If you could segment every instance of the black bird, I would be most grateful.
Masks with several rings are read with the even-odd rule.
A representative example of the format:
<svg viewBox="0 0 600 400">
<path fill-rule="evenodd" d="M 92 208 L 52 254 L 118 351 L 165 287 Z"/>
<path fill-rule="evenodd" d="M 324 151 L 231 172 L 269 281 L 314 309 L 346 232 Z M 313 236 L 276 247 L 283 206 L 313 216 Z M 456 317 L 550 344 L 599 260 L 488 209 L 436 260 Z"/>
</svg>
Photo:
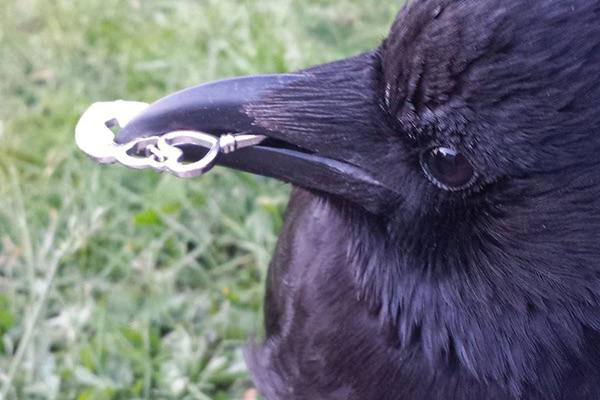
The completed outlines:
<svg viewBox="0 0 600 400">
<path fill-rule="evenodd" d="M 220 164 L 280 179 L 296 185 L 269 273 L 266 298 L 266 341 L 249 349 L 247 358 L 256 384 L 268 400 L 318 399 L 337 400 L 600 400 L 600 0 L 416 0 L 403 7 L 381 47 L 357 56 L 288 75 L 241 78 L 192 88 L 158 101 L 118 134 L 119 142 L 179 129 L 194 129 L 213 133 L 248 132 L 268 135 L 269 139 L 261 145 L 221 157 Z"/>
</svg>

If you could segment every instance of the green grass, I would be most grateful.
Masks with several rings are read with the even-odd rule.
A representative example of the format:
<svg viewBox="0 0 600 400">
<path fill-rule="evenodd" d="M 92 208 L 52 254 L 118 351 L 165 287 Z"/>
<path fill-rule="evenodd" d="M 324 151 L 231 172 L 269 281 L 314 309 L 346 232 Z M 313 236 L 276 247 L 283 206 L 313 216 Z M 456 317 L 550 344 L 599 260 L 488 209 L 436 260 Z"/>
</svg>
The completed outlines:
<svg viewBox="0 0 600 400">
<path fill-rule="evenodd" d="M 282 184 L 217 168 L 203 178 L 190 181 L 112 166 L 97 166 L 74 148 L 73 129 L 78 117 L 93 101 L 119 99 L 149 101 L 192 84 L 228 76 L 288 71 L 339 58 L 376 46 L 387 30 L 400 1 L 362 0 L 270 0 L 250 1 L 228 0 L 0 0 L 0 399 L 240 399 L 250 386 L 240 349 L 249 336 L 261 334 L 262 284 L 290 190 Z"/>
</svg>

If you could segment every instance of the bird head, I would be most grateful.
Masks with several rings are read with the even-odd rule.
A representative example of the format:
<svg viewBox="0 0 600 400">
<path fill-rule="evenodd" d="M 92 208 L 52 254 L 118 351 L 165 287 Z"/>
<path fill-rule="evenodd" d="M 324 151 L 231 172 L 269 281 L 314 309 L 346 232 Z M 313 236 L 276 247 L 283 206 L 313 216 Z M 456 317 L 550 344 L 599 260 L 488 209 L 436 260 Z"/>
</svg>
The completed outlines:
<svg viewBox="0 0 600 400">
<path fill-rule="evenodd" d="M 259 147 L 238 151 L 219 160 L 222 164 L 276 178 L 313 191 L 347 219 L 348 255 L 360 295 L 397 333 L 400 345 L 419 344 L 433 364 L 453 357 L 482 379 L 504 379 L 516 392 L 542 352 L 550 348 L 567 358 L 579 349 L 588 329 L 600 330 L 600 317 L 597 312 L 600 293 L 600 5 L 593 1 L 451 0 L 412 1 L 401 10 L 381 47 L 354 57 L 289 74 L 234 79 L 188 89 L 158 101 L 118 133 L 120 143 L 181 128 L 215 133 L 260 133 L 270 138 Z"/>
</svg>

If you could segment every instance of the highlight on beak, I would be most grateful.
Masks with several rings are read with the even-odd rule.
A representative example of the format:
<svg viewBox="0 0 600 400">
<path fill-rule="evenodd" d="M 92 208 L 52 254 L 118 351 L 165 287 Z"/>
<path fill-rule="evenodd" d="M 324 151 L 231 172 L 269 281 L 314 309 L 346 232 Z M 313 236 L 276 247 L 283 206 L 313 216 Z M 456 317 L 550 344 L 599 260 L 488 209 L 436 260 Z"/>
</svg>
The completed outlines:
<svg viewBox="0 0 600 400">
<path fill-rule="evenodd" d="M 230 79 L 209 83 L 183 90 L 162 98 L 154 103 L 140 115 L 132 120 L 116 137 L 116 143 L 125 143 L 143 136 L 155 136 L 174 131 L 199 131 L 213 134 L 236 133 L 258 133 L 259 128 L 253 125 L 251 119 L 244 111 L 244 107 L 260 100 L 260 95 L 267 91 L 276 89 L 299 79 L 301 75 L 283 74 L 246 77 Z"/>
</svg>

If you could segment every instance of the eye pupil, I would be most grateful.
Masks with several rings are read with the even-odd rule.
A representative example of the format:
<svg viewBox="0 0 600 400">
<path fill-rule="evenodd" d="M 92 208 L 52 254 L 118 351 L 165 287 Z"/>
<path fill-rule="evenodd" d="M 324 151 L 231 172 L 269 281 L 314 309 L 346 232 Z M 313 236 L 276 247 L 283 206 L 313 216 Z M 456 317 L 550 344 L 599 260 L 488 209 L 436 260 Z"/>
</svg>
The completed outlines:
<svg viewBox="0 0 600 400">
<path fill-rule="evenodd" d="M 423 153 L 421 161 L 422 167 L 427 175 L 432 181 L 443 189 L 456 191 L 463 189 L 470 185 L 474 181 L 475 175 L 475 171 L 467 159 L 459 152 L 453 149 L 444 147 L 439 147 L 427 151 Z"/>
</svg>

